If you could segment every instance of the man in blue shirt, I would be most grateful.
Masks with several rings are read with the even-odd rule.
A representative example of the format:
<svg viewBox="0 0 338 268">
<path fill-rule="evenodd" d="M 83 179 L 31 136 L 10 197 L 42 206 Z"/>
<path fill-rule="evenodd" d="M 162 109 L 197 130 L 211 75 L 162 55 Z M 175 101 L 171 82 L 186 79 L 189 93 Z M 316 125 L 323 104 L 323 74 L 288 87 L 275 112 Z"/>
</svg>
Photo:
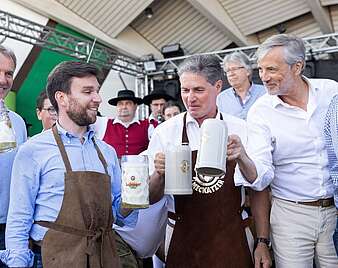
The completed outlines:
<svg viewBox="0 0 338 268">
<path fill-rule="evenodd" d="M 227 113 L 240 118 L 246 120 L 247 115 L 248 111 L 252 105 L 258 98 L 266 93 L 264 86 L 252 83 L 252 69 L 251 64 L 248 58 L 244 53 L 240 52 L 234 52 L 224 58 L 223 64 L 224 68 L 228 81 L 232 87 L 229 88 L 220 93 L 217 97 L 216 103 L 219 110 L 221 112 Z"/>
<path fill-rule="evenodd" d="M 6 224 L 9 200 L 10 182 L 11 175 L 14 158 L 17 152 L 17 149 L 8 152 L 0 153 L 0 250 L 5 248 L 5 228 Z M 10 50 L 0 45 L 0 99 L 4 99 L 12 87 L 13 83 L 13 79 L 14 71 L 16 67 L 16 58 L 14 53 Z M 27 138 L 26 128 L 23 119 L 17 114 L 9 110 L 9 117 L 15 132 L 17 146 L 25 142 Z M 0 268 L 6 267 L 0 260 Z"/>
<path fill-rule="evenodd" d="M 93 130 L 88 126 L 95 122 L 99 105 L 102 100 L 99 94 L 98 71 L 96 67 L 87 63 L 73 62 L 63 62 L 54 68 L 48 78 L 46 90 L 49 98 L 58 115 L 58 119 L 55 126 L 33 137 L 20 148 L 14 162 L 11 187 L 11 195 L 6 232 L 6 250 L 0 253 L 0 259 L 10 267 L 33 267 L 42 267 L 40 251 L 42 247 L 42 263 L 48 267 L 102 267 L 119 267 L 119 260 L 117 256 L 114 236 L 111 230 L 113 221 L 119 225 L 134 225 L 137 220 L 137 211 L 132 211 L 121 207 L 120 189 L 121 185 L 121 174 L 115 150 L 103 142 L 95 138 Z M 39 258 L 34 258 L 33 251 Z M 29 241 L 33 246 L 29 248 Z"/>
<path fill-rule="evenodd" d="M 334 196 L 335 204 L 337 211 L 337 223 L 334 235 L 333 236 L 335 248 L 338 256 L 338 94 L 332 100 L 328 109 L 325 121 L 324 130 L 325 141 L 328 154 L 329 167 L 330 175 L 332 179 L 334 187 Z"/>
</svg>

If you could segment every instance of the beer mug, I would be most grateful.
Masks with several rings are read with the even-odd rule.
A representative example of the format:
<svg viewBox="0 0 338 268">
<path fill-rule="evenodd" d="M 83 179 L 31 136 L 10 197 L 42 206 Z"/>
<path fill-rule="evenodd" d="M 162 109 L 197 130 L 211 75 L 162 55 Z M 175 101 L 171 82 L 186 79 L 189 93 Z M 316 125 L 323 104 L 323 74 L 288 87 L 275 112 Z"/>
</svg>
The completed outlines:
<svg viewBox="0 0 338 268">
<path fill-rule="evenodd" d="M 228 130 L 225 121 L 217 119 L 211 118 L 204 120 L 201 126 L 201 131 L 200 146 L 197 155 L 197 159 L 195 167 L 197 173 L 201 175 L 208 176 L 223 176 L 226 172 L 226 156 L 227 146 Z"/>
<path fill-rule="evenodd" d="M 191 160 L 191 150 L 188 144 L 184 142 L 184 144 L 178 146 L 174 146 L 168 147 L 165 153 L 165 185 L 164 194 L 170 194 L 181 195 L 192 194 L 192 183 Z"/>
<path fill-rule="evenodd" d="M 121 195 L 122 201 L 122 207 L 127 208 L 145 208 L 149 207 L 149 182 L 148 161 L 148 157 L 145 155 L 124 155 L 121 157 L 122 179 Z"/>
<path fill-rule="evenodd" d="M 2 153 L 10 151 L 16 148 L 16 139 L 14 131 L 8 114 L 9 112 L 5 105 L 3 100 L 1 98 L 0 100 L 0 153 Z"/>
</svg>

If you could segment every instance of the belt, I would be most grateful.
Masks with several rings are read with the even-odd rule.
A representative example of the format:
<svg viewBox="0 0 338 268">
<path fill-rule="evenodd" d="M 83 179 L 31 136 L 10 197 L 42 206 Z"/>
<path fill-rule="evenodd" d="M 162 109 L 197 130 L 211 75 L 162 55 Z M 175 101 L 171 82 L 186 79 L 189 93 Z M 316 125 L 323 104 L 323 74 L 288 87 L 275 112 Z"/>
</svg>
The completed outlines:
<svg viewBox="0 0 338 268">
<path fill-rule="evenodd" d="M 4 232 L 6 228 L 6 224 L 4 223 L 2 224 L 0 224 L 0 231 L 3 232 Z"/>
<path fill-rule="evenodd" d="M 306 202 L 301 201 L 297 201 L 287 200 L 283 199 L 283 200 L 291 202 L 298 204 L 310 206 L 321 207 L 329 207 L 334 206 L 334 199 L 332 196 L 331 198 L 321 199 L 314 201 L 304 201 Z"/>
</svg>

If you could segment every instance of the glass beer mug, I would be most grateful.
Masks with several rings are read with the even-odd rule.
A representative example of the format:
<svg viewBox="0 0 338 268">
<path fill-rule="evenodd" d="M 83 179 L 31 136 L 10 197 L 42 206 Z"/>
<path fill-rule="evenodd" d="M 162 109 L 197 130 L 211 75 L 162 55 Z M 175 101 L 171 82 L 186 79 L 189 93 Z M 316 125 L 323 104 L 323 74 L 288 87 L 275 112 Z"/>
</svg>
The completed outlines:
<svg viewBox="0 0 338 268">
<path fill-rule="evenodd" d="M 9 116 L 9 112 L 4 103 L 4 99 L 0 99 L 0 153 L 8 152 L 9 151 L 15 149 L 17 145 L 16 142 L 15 134 Z"/>
<path fill-rule="evenodd" d="M 124 155 L 121 157 L 122 179 L 121 195 L 122 201 L 122 207 L 127 208 L 144 208 L 149 207 L 149 184 L 148 161 L 148 157 L 145 155 Z"/>
</svg>

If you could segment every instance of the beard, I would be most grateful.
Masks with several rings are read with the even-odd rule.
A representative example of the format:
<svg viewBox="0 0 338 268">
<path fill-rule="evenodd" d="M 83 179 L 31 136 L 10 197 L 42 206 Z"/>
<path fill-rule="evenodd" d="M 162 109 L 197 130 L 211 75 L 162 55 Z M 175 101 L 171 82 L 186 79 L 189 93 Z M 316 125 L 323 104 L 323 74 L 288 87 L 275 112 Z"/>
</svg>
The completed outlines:
<svg viewBox="0 0 338 268">
<path fill-rule="evenodd" d="M 71 97 L 69 104 L 69 108 L 66 112 L 69 118 L 75 123 L 79 126 L 87 126 L 96 122 L 96 114 L 93 113 L 93 115 L 89 114 L 87 110 L 87 107 L 83 107 L 79 102 L 72 98 Z"/>
</svg>

